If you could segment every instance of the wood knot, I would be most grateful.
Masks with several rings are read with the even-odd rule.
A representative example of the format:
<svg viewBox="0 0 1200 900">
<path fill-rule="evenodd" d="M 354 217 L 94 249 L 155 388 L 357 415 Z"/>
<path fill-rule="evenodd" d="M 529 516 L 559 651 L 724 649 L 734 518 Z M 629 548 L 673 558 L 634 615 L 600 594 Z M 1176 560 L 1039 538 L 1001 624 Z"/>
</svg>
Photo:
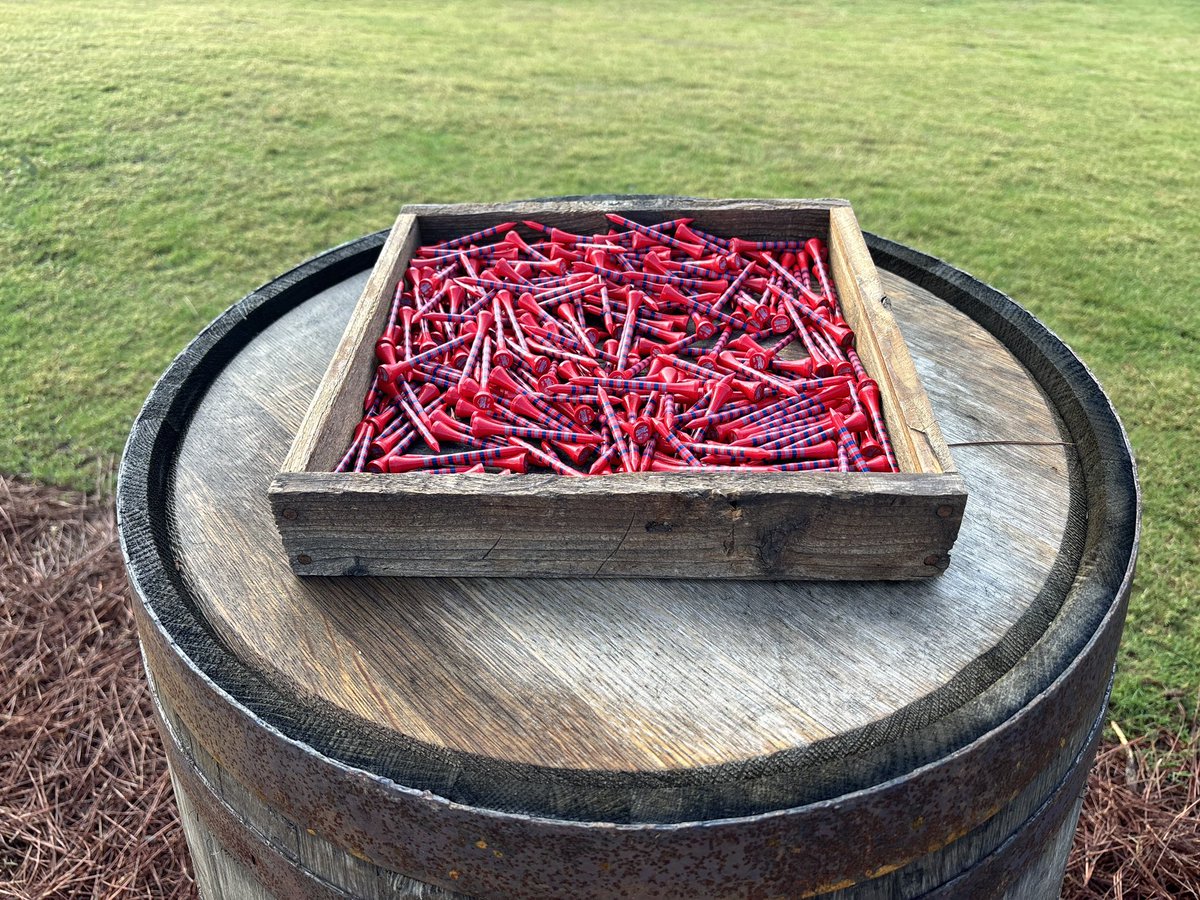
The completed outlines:
<svg viewBox="0 0 1200 900">
<path fill-rule="evenodd" d="M 295 520 L 298 514 L 296 510 L 291 508 L 287 508 L 282 511 L 282 518 L 289 520 Z"/>
<path fill-rule="evenodd" d="M 303 565 L 308 565 L 312 563 L 312 559 L 310 555 L 303 553 L 297 555 L 297 560 L 298 564 Z"/>
<path fill-rule="evenodd" d="M 936 510 L 936 515 L 941 518 L 949 518 L 953 513 L 953 507 L 946 505 L 939 505 Z"/>
<path fill-rule="evenodd" d="M 791 540 L 802 542 L 808 532 L 810 524 L 810 516 L 800 516 L 782 522 L 771 528 L 760 530 L 757 534 L 758 555 L 761 569 L 764 573 L 771 574 L 782 568 L 783 556 Z"/>
</svg>

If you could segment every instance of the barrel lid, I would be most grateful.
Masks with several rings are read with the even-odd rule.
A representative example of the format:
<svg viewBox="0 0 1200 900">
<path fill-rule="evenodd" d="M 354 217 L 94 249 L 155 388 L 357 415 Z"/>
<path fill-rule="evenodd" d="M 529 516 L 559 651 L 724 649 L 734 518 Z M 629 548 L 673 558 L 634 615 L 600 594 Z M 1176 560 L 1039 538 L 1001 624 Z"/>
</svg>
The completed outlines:
<svg viewBox="0 0 1200 900">
<path fill-rule="evenodd" d="M 949 570 L 939 578 L 907 583 L 728 582 L 724 581 L 298 578 L 289 571 L 265 492 L 292 439 L 382 243 L 382 233 L 339 247 L 249 296 L 216 321 L 170 368 L 147 402 L 123 459 L 119 509 L 131 576 L 154 620 L 184 657 L 267 724 L 335 759 L 456 802 L 512 813 L 606 822 L 684 822 L 760 813 L 833 797 L 896 776 L 965 744 L 1018 709 L 1054 678 L 1091 636 L 1132 560 L 1137 511 L 1131 458 L 1106 469 L 1089 456 L 1095 442 L 1127 449 L 1122 433 L 1084 434 L 1089 405 L 1108 404 L 1054 374 L 1079 362 L 1035 322 L 1041 345 L 1010 320 L 1014 310 L 973 302 L 966 275 L 869 235 L 887 293 L 971 496 Z M 1107 484 L 1105 520 L 1089 517 L 1089 498 Z M 1100 582 L 1068 610 L 1083 575 Z M 1032 669 L 1027 665 L 1035 645 L 1051 651 Z M 1113 521 L 1112 502 L 1124 503 L 1124 521 Z M 1100 537 L 1117 548 L 1094 557 Z"/>
</svg>

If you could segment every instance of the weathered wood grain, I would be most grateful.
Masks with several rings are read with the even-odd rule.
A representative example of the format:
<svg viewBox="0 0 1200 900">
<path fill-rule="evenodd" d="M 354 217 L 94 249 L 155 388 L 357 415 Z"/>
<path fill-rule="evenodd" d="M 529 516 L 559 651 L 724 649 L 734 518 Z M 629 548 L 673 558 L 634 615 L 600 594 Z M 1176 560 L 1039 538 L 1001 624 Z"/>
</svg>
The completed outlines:
<svg viewBox="0 0 1200 900">
<path fill-rule="evenodd" d="M 659 201 L 405 207 L 377 263 L 270 494 L 276 525 L 294 572 L 301 575 L 620 577 L 770 579 L 914 579 L 941 574 L 959 530 L 966 496 L 892 315 L 878 302 L 883 294 L 852 211 L 845 201 L 774 200 L 770 201 L 707 201 L 672 210 Z M 858 333 L 864 364 L 878 382 L 903 474 L 774 473 L 640 474 L 599 479 L 536 475 L 499 478 L 492 476 L 377 475 L 329 472 L 349 441 L 374 358 L 373 345 L 392 300 L 393 287 L 416 245 L 531 216 L 551 225 L 588 233 L 607 229 L 606 211 L 616 210 L 647 221 L 699 214 L 703 227 L 723 234 L 774 238 L 819 235 L 830 239 L 833 270 L 848 320 Z"/>
<path fill-rule="evenodd" d="M 293 472 L 328 472 L 337 464 L 362 416 L 362 398 L 368 389 L 376 364 L 373 345 L 382 332 L 390 306 L 391 297 L 417 245 L 418 235 L 415 217 L 401 213 L 395 223 L 344 332 L 343 336 L 331 359 L 288 453 L 281 465 L 281 470 Z"/>
<path fill-rule="evenodd" d="M 230 650 L 290 694 L 325 701 L 331 708 L 440 748 L 569 769 L 662 771 L 741 760 L 797 747 L 905 716 L 1000 643 L 1033 606 L 1057 556 L 1068 517 L 1070 447 L 1002 445 L 958 448 L 958 464 L 973 497 L 956 549 L 956 562 L 942 578 L 909 583 L 739 583 L 681 580 L 296 579 L 280 550 L 265 493 L 366 279 L 362 275 L 297 307 L 257 337 L 214 380 L 193 418 L 175 464 L 174 537 L 183 576 L 204 616 Z M 972 321 L 922 290 L 883 273 L 883 281 L 949 440 L 1061 440 L 1058 417 L 1008 350 Z"/>
<path fill-rule="evenodd" d="M 702 215 L 705 229 L 721 237 L 741 237 L 753 240 L 777 239 L 781 230 L 828 239 L 829 210 L 849 206 L 843 199 L 783 199 L 727 200 L 688 198 L 657 199 L 648 197 L 607 200 L 591 198 L 573 201 L 531 201 L 508 203 L 438 205 L 413 204 L 403 207 L 402 213 L 417 216 L 421 222 L 423 242 L 435 242 L 480 230 L 503 221 L 517 221 L 528 218 L 574 233 L 604 233 L 612 226 L 604 214 L 613 212 L 647 225 L 698 213 Z"/>
<path fill-rule="evenodd" d="M 958 477 L 896 474 L 782 473 L 745 475 L 640 473 L 595 479 L 573 479 L 550 475 L 380 475 L 281 473 L 271 487 L 271 500 L 293 569 L 303 575 L 462 576 L 719 578 L 774 579 L 802 574 L 809 579 L 913 579 L 941 573 L 948 561 L 946 553 L 960 526 L 965 493 Z"/>
<path fill-rule="evenodd" d="M 878 305 L 883 296 L 877 274 L 864 245 L 859 247 L 862 237 L 852 210 L 845 208 L 830 212 L 829 265 L 844 318 L 856 335 L 855 347 L 865 368 L 879 386 L 880 402 L 899 469 L 906 472 L 940 471 L 940 467 L 930 468 L 929 459 L 918 454 L 907 425 L 907 414 L 897 392 L 896 382 L 906 374 L 901 360 L 894 366 L 884 357 L 874 332 L 875 322 L 867 315 L 865 305 Z M 894 320 L 889 314 L 879 328 L 896 328 Z"/>
</svg>

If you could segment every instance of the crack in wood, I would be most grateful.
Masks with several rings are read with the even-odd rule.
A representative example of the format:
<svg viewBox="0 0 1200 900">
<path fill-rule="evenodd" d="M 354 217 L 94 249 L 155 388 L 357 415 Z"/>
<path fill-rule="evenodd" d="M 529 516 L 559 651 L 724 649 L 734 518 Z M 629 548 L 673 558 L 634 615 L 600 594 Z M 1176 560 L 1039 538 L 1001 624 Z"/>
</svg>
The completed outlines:
<svg viewBox="0 0 1200 900">
<path fill-rule="evenodd" d="M 620 550 L 631 531 L 637 516 L 635 512 L 631 517 L 627 527 L 622 537 L 615 548 L 599 566 L 594 574 L 594 577 L 598 576 L 603 569 Z"/>
<path fill-rule="evenodd" d="M 1074 442 L 1054 441 L 997 440 L 986 440 L 984 441 L 974 441 L 950 443 L 946 446 L 953 447 L 994 446 L 1051 446 L 1074 447 Z"/>
</svg>

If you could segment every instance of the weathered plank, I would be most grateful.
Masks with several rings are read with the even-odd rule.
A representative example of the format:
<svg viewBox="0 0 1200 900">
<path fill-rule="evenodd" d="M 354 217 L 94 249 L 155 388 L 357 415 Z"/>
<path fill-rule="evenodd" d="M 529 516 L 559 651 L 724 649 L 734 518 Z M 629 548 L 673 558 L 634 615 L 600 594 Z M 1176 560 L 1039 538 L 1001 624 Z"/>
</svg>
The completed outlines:
<svg viewBox="0 0 1200 900">
<path fill-rule="evenodd" d="M 965 493 L 957 477 L 874 473 L 779 473 L 738 475 L 665 473 L 617 475 L 600 479 L 564 478 L 553 475 L 379 475 L 282 473 L 271 486 L 271 503 L 295 572 L 306 575 L 489 576 L 720 578 L 774 579 L 778 577 L 912 579 L 939 574 L 947 564 L 946 550 L 958 532 Z"/>
<path fill-rule="evenodd" d="M 880 388 L 886 416 L 894 416 L 915 456 L 912 471 L 951 473 L 956 469 L 903 336 L 892 313 L 852 210 L 848 207 L 831 210 L 830 252 L 835 274 L 844 290 L 841 297 L 847 322 L 862 337 L 860 353 L 870 375 L 887 378 L 888 389 Z M 894 441 L 896 428 L 888 425 Z"/>
<path fill-rule="evenodd" d="M 368 388 L 376 365 L 373 347 L 385 324 L 392 294 L 417 245 L 418 236 L 415 217 L 401 213 L 397 219 L 320 383 L 288 453 L 281 466 L 281 471 L 302 472 L 329 472 L 336 465 L 362 415 L 362 399 Z"/>
<path fill-rule="evenodd" d="M 610 200 L 542 201 L 440 205 L 413 204 L 403 207 L 402 213 L 415 215 L 421 220 L 422 240 L 427 243 L 440 241 L 476 231 L 507 220 L 533 219 L 573 233 L 603 233 L 612 225 L 604 216 L 610 212 L 622 214 L 644 225 L 700 213 L 706 230 L 721 237 L 741 237 L 753 240 L 777 239 L 782 231 L 828 239 L 829 210 L 849 206 L 843 199 L 769 199 L 747 200 L 626 198 Z"/>
</svg>

